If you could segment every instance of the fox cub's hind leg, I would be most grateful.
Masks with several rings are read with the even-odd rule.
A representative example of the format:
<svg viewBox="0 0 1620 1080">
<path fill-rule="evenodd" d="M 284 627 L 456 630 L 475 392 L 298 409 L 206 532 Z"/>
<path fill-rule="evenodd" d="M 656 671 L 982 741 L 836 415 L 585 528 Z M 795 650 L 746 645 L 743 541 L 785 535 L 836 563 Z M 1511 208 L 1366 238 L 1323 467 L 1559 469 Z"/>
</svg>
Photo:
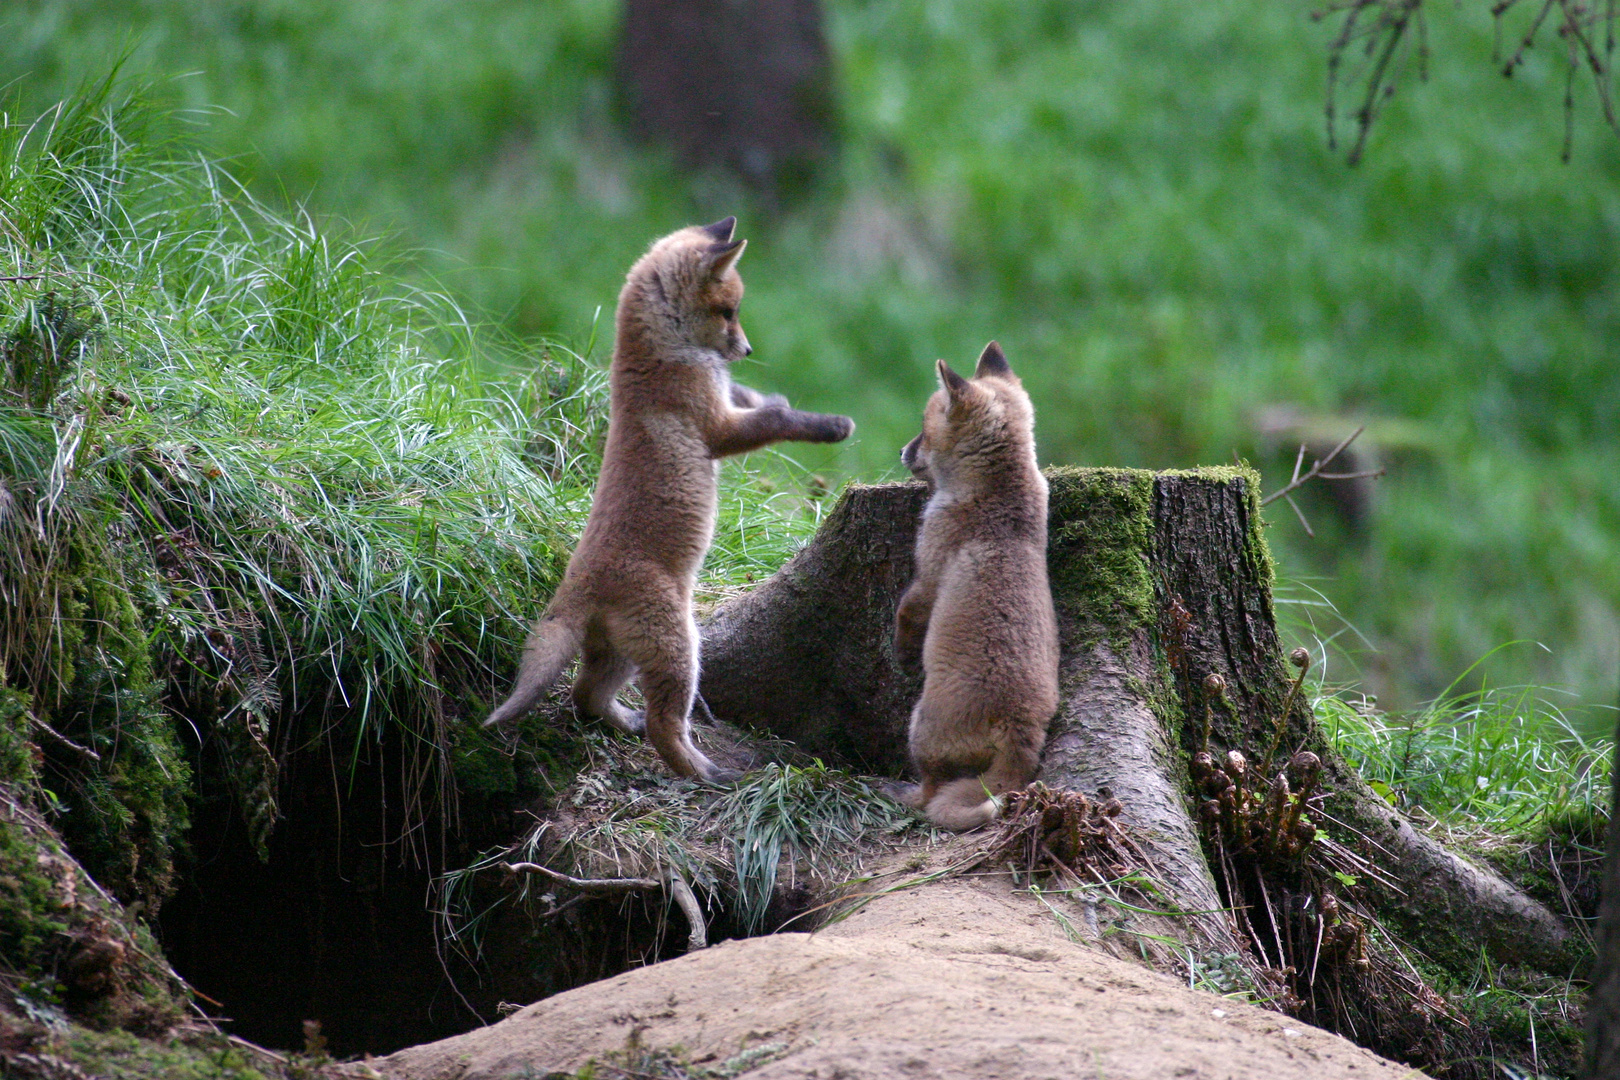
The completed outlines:
<svg viewBox="0 0 1620 1080">
<path fill-rule="evenodd" d="M 639 683 L 645 702 L 645 735 L 668 765 L 678 774 L 718 784 L 732 783 L 743 774 L 717 765 L 698 749 L 691 739 L 690 716 L 696 692 L 699 668 L 698 633 L 689 613 L 671 611 L 667 622 L 660 620 L 661 625 L 645 627 L 619 644 L 633 657 L 640 672 Z"/>
<path fill-rule="evenodd" d="M 574 684 L 572 694 L 576 708 L 588 715 L 602 719 L 619 731 L 629 734 L 641 734 L 645 726 L 643 714 L 626 709 L 617 699 L 617 694 L 635 673 L 635 664 L 613 646 L 603 626 L 597 621 L 587 628 L 579 673 Z"/>
<path fill-rule="evenodd" d="M 988 823 L 1000 815 L 1005 795 L 1030 783 L 1039 771 L 1045 729 L 1035 729 L 1026 724 L 1008 724 L 1003 727 L 995 756 L 989 767 L 980 774 L 946 781 L 935 786 L 923 807 L 929 819 L 944 827 L 960 831 L 975 828 Z"/>
<path fill-rule="evenodd" d="M 967 831 L 989 823 L 999 815 L 1001 808 L 999 793 L 990 791 L 983 777 L 969 776 L 948 781 L 938 785 L 936 792 L 922 809 L 932 823 L 954 831 Z"/>
</svg>

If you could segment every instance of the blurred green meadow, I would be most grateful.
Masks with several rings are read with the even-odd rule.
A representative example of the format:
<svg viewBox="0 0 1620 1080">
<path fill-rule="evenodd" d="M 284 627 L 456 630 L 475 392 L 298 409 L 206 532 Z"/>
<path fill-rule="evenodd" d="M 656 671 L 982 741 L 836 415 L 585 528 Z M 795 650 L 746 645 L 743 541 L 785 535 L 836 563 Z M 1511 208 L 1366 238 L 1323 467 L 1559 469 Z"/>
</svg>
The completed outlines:
<svg viewBox="0 0 1620 1080">
<path fill-rule="evenodd" d="M 1480 670 L 1491 685 L 1534 683 L 1569 689 L 1568 714 L 1601 729 L 1620 686 L 1620 245 L 1620 138 L 1601 125 L 1589 85 L 1577 79 L 1573 159 L 1561 163 L 1565 66 L 1550 34 L 1510 81 L 1492 64 L 1493 28 L 1485 3 L 1434 9 L 1428 81 L 1407 80 L 1374 129 L 1362 164 L 1350 169 L 1324 136 L 1326 48 L 1334 26 L 1311 21 L 1309 5 L 1028 0 L 825 0 L 838 85 L 840 153 L 808 193 L 783 210 L 758 202 L 725 176 L 683 174 L 658 150 L 629 141 L 613 83 L 619 4 L 600 0 L 12 0 L 0 9 L 0 84 L 9 85 L 8 111 L 29 115 L 123 60 L 126 77 L 147 77 L 260 197 L 349 222 L 406 255 L 414 275 L 522 335 L 548 335 L 604 359 L 619 280 L 649 240 L 680 225 L 736 213 L 747 238 L 745 325 L 756 351 L 737 377 L 809 408 L 855 415 L 860 429 L 848 445 L 785 451 L 827 480 L 892 478 L 930 387 L 935 356 L 967 367 L 988 338 L 999 339 L 1036 399 L 1041 453 L 1048 462 L 1176 467 L 1248 457 L 1279 488 L 1300 432 L 1335 440 L 1361 423 L 1382 467 L 1364 528 L 1346 527 L 1319 492 L 1301 497 L 1315 540 L 1282 502 L 1268 508 L 1286 621 L 1296 637 L 1330 640 L 1328 681 L 1356 684 L 1396 709 L 1433 696 L 1503 643 Z"/>
</svg>

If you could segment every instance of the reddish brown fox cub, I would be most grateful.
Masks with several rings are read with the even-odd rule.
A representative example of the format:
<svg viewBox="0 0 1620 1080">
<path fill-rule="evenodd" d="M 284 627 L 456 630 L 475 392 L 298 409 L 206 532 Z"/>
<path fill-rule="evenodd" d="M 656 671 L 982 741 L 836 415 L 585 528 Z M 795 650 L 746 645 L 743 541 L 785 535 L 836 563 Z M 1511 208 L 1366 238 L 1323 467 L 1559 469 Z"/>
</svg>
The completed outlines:
<svg viewBox="0 0 1620 1080">
<path fill-rule="evenodd" d="M 575 656 L 584 653 L 572 695 L 577 707 L 627 733 L 644 732 L 675 773 L 721 783 L 739 775 L 712 763 L 692 742 L 688 723 L 699 670 L 698 636 L 691 606 L 697 573 L 711 542 L 716 519 L 718 459 L 784 440 L 838 442 L 854 431 L 850 418 L 794 411 L 780 395 L 766 396 L 731 382 L 727 364 L 752 352 L 737 318 L 744 287 L 734 267 L 747 241 L 732 239 L 734 217 L 709 226 L 685 228 L 658 241 L 630 270 L 619 298 L 615 344 L 610 370 L 610 418 L 603 465 L 586 527 L 551 603 L 528 639 L 513 693 L 484 723 L 502 723 L 534 707 Z M 618 690 L 637 673 L 646 711 L 632 714 L 615 699 Z"/>
<path fill-rule="evenodd" d="M 896 610 L 895 652 L 902 666 L 913 671 L 920 662 L 925 677 L 923 693 L 910 719 L 909 749 L 922 781 L 907 797 L 935 823 L 954 830 L 972 829 L 996 818 L 1002 793 L 1025 786 L 1036 776 L 1049 722 L 1058 705 L 1058 638 L 1046 567 L 1048 490 L 1036 463 L 1031 401 L 994 341 L 981 354 L 973 380 L 963 379 L 942 360 L 936 363 L 941 386 L 927 403 L 922 433 L 902 450 L 902 462 L 933 487 L 917 537 L 915 576 Z"/>
</svg>

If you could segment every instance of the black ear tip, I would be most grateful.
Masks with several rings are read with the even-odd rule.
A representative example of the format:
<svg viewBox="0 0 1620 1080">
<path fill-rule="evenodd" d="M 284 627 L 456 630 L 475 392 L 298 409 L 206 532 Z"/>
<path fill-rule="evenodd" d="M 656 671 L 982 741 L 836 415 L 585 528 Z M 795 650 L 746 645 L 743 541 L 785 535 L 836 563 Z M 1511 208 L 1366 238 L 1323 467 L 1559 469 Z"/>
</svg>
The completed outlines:
<svg viewBox="0 0 1620 1080">
<path fill-rule="evenodd" d="M 734 232 L 737 220 L 735 216 L 729 216 L 712 224 L 701 228 L 714 239 L 722 242 L 730 240 Z"/>
<path fill-rule="evenodd" d="M 1004 373 L 1012 371 L 1002 349 L 997 341 L 993 340 L 987 344 L 978 361 L 978 372 L 983 373 Z"/>
</svg>

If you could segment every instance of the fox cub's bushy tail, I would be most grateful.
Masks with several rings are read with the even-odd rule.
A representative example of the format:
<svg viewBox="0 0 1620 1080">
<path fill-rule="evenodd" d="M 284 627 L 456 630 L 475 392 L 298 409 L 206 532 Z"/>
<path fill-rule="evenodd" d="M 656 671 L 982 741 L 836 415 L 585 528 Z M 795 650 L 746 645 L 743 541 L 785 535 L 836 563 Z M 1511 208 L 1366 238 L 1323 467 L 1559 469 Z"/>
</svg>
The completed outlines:
<svg viewBox="0 0 1620 1080">
<path fill-rule="evenodd" d="M 544 617 L 535 624 L 527 640 L 513 692 L 483 723 L 487 727 L 523 715 L 539 702 L 581 650 L 584 636 L 583 620 L 559 614 Z"/>
</svg>

